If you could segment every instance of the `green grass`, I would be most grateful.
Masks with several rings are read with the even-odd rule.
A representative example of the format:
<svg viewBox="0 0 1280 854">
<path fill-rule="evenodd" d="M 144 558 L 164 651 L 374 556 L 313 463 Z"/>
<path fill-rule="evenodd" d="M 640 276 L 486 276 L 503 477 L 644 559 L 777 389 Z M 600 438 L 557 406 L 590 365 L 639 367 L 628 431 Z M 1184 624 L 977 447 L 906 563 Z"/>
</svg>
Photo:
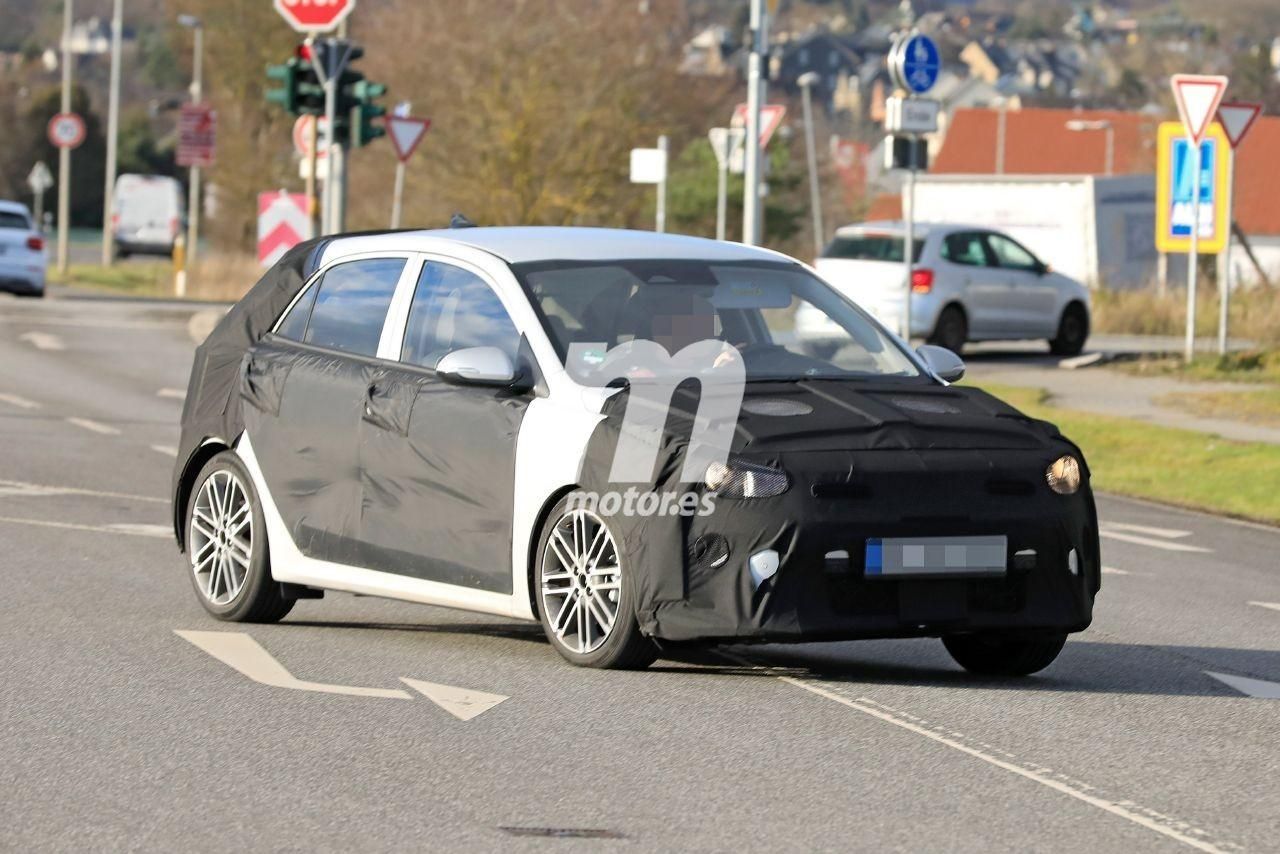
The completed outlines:
<svg viewBox="0 0 1280 854">
<path fill-rule="evenodd" d="M 1169 357 L 1148 357 L 1114 364 L 1112 368 L 1129 374 L 1141 376 L 1160 376 L 1191 380 L 1266 383 L 1280 384 L 1280 349 L 1263 349 L 1229 354 L 1225 356 L 1199 355 L 1188 365 L 1181 358 Z"/>
<path fill-rule="evenodd" d="M 173 271 L 171 263 L 161 261 L 151 262 L 134 262 L 107 267 L 96 265 L 71 265 L 66 276 L 54 279 L 61 284 L 131 296 L 165 296 L 171 294 Z"/>
<path fill-rule="evenodd" d="M 1032 416 L 1056 423 L 1063 433 L 1082 448 L 1089 463 L 1094 489 L 1280 525 L 1280 445 L 1233 441 L 1209 434 L 1154 425 L 1131 419 L 1087 413 L 1052 406 L 1052 398 L 1045 390 L 983 384 L 983 388 Z"/>
</svg>

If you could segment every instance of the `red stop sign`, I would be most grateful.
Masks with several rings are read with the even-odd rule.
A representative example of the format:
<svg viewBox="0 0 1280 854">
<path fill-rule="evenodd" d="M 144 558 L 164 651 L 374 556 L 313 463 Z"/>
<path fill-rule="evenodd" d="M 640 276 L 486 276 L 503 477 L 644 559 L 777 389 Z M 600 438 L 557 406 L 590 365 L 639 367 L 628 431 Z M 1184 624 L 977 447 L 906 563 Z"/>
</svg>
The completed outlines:
<svg viewBox="0 0 1280 854">
<path fill-rule="evenodd" d="M 357 0 L 273 0 L 276 9 L 296 31 L 307 33 L 317 33 L 331 31 L 353 11 Z"/>
</svg>

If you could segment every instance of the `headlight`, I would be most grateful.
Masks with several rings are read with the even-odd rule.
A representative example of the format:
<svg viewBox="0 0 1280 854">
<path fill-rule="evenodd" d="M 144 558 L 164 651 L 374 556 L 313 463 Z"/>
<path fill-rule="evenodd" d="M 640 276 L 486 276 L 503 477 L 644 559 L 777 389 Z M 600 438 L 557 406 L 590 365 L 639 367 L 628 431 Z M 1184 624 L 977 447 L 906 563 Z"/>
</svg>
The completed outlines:
<svg viewBox="0 0 1280 854">
<path fill-rule="evenodd" d="M 1067 495 L 1077 492 L 1081 483 L 1081 475 L 1079 462 L 1075 457 L 1067 455 L 1059 458 L 1046 469 L 1046 479 L 1049 486 L 1056 493 Z"/>
<path fill-rule="evenodd" d="M 715 494 L 727 498 L 758 498 L 771 497 L 783 494 L 790 486 L 790 478 L 785 471 L 738 460 L 731 460 L 729 465 L 718 463 L 711 463 L 706 470 L 705 483 L 708 489 Z"/>
</svg>

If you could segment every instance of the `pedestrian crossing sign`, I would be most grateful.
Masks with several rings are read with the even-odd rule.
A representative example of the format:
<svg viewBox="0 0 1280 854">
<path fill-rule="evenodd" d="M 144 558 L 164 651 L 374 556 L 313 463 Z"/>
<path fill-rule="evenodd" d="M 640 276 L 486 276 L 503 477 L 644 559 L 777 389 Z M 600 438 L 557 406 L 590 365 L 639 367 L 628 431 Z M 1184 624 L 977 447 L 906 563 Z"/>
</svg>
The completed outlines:
<svg viewBox="0 0 1280 854">
<path fill-rule="evenodd" d="M 1225 249 L 1229 229 L 1228 188 L 1230 145 L 1221 126 L 1214 122 L 1206 131 L 1201 142 L 1201 170 L 1198 182 L 1192 177 L 1194 149 L 1181 122 L 1163 122 L 1158 129 L 1156 182 L 1156 218 L 1155 241 L 1158 251 L 1166 253 L 1189 253 L 1193 211 L 1193 191 L 1200 194 L 1198 254 L 1217 254 Z"/>
</svg>

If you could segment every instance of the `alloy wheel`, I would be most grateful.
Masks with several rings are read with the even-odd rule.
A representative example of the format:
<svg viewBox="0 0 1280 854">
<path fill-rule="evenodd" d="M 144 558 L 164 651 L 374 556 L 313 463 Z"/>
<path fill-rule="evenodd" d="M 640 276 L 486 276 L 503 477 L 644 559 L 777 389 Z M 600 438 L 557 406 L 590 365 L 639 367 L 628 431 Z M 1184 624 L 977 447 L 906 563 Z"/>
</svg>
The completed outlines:
<svg viewBox="0 0 1280 854">
<path fill-rule="evenodd" d="M 552 528 L 542 558 L 540 583 L 543 608 L 557 641 L 569 652 L 587 654 L 599 649 L 611 634 L 617 621 L 622 591 L 622 575 L 616 544 L 607 526 L 600 517 L 585 509 L 574 509 L 564 514 Z"/>
<path fill-rule="evenodd" d="M 190 559 L 200 593 L 213 605 L 224 606 L 235 600 L 241 592 L 249 575 L 253 544 L 253 518 L 252 505 L 245 487 L 232 471 L 222 469 L 214 472 L 205 480 L 197 494 L 190 522 Z"/>
</svg>

